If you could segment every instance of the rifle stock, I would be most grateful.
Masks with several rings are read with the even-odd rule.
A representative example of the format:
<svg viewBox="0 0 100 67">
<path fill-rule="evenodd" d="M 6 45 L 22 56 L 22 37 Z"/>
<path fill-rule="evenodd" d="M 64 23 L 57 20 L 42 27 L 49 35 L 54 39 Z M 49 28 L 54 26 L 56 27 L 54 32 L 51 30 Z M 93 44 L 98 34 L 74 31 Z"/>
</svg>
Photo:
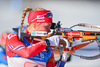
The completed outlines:
<svg viewBox="0 0 100 67">
<path fill-rule="evenodd" d="M 97 38 L 96 34 L 95 36 L 82 36 L 82 41 L 81 39 L 82 42 L 92 40 L 96 40 Z"/>
</svg>

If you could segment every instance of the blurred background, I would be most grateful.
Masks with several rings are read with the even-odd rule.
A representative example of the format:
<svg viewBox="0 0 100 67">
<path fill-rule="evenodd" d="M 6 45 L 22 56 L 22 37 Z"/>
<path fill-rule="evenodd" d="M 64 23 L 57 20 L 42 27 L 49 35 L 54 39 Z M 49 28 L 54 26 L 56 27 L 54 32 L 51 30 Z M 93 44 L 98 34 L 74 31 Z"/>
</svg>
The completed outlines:
<svg viewBox="0 0 100 67">
<path fill-rule="evenodd" d="M 61 21 L 62 25 L 62 27 L 67 28 L 71 27 L 73 25 L 80 23 L 86 23 L 95 25 L 99 25 L 100 27 L 100 1 L 98 0 L 0 0 L 0 9 L 1 7 L 0 12 L 0 36 L 2 32 L 7 31 L 12 32 L 12 28 L 13 28 L 20 25 L 21 23 L 21 22 L 23 11 L 26 7 L 30 7 L 34 9 L 34 8 L 39 7 L 41 7 L 52 11 L 53 15 L 53 22 L 58 23 L 56 22 Z M 78 57 L 72 56 L 72 60 L 71 61 L 66 63 L 65 67 L 100 67 L 100 59 L 92 60 L 87 60 L 81 59 Z M 91 44 L 85 47 L 85 49 L 91 49 L 89 50 L 80 50 L 76 51 L 76 54 L 80 55 L 91 56 L 99 54 L 100 52 L 98 49 L 98 47 L 97 43 L 92 43 L 94 44 Z M 76 27 L 72 29 L 78 30 L 95 31 L 96 31 L 95 29 L 85 28 L 80 27 Z M 80 41 L 76 41 L 76 42 L 72 44 L 74 45 L 78 43 L 80 43 Z M 25 26 L 27 23 L 27 19 L 25 19 Z"/>
</svg>

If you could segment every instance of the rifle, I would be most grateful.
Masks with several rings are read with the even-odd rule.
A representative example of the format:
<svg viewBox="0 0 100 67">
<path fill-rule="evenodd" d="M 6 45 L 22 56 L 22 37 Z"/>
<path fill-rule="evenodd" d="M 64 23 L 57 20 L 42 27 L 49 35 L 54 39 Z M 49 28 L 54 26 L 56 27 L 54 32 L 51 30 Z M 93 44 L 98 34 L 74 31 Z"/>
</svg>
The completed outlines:
<svg viewBox="0 0 100 67">
<path fill-rule="evenodd" d="M 51 27 L 51 29 L 55 29 L 52 31 L 54 32 L 46 36 L 39 36 L 43 39 L 47 38 L 54 35 L 56 35 L 61 36 L 68 39 L 70 43 L 71 46 L 73 42 L 75 39 L 83 38 L 81 40 L 81 42 L 91 41 L 95 40 L 93 41 L 97 41 L 99 46 L 100 46 L 99 42 L 100 40 L 100 32 L 98 31 L 79 31 L 81 30 L 75 31 L 70 28 L 77 26 L 88 27 L 98 29 L 100 30 L 100 26 L 93 25 L 82 23 L 75 25 L 69 28 L 59 28 L 59 30 L 54 30 L 58 28 L 54 28 L 57 27 L 55 25 L 57 24 L 53 23 Z M 62 39 L 60 42 L 60 45 L 66 45 L 66 44 Z M 37 36 L 32 36 L 35 37 Z"/>
<path fill-rule="evenodd" d="M 68 39 L 69 43 L 70 41 L 70 46 L 71 48 L 74 40 L 75 42 L 75 39 L 83 38 L 81 40 L 81 42 L 91 41 L 90 42 L 76 45 L 72 47 L 77 47 L 75 48 L 79 49 L 86 46 L 87 45 L 95 41 L 97 42 L 100 47 L 100 43 L 99 45 L 100 41 L 100 31 L 81 31 L 83 30 L 79 31 L 81 30 L 75 31 L 70 28 L 72 28 L 76 26 L 88 27 L 91 28 L 100 29 L 100 26 L 93 25 L 82 23 L 75 25 L 69 28 L 57 28 L 57 27 L 56 23 L 52 23 L 51 29 L 53 29 L 53 32 L 52 33 L 45 36 L 35 36 L 35 34 L 33 35 L 31 35 L 24 33 L 21 32 L 20 34 L 18 30 L 18 28 L 13 28 L 13 30 L 14 30 L 18 33 L 19 33 L 18 35 L 21 39 L 23 42 L 23 38 L 26 37 L 30 37 L 34 39 L 37 38 L 45 39 L 51 36 L 56 35 L 63 37 L 67 39 Z M 66 42 L 64 40 L 60 40 L 60 45 L 66 45 Z M 75 50 L 69 50 L 69 53 L 75 53 Z M 64 47 L 59 47 L 59 50 L 66 48 L 65 47 L 63 48 Z M 47 33 L 43 33 L 41 34 L 45 34 Z M 55 53 L 57 53 L 56 50 Z"/>
</svg>

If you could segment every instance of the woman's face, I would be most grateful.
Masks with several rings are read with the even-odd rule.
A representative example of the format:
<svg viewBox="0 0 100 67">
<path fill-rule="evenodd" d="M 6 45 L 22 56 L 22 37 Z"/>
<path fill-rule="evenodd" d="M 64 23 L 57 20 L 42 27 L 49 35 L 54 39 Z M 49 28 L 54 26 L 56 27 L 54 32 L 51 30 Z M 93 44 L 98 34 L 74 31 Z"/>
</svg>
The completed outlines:
<svg viewBox="0 0 100 67">
<path fill-rule="evenodd" d="M 50 27 L 51 27 L 51 23 L 41 23 L 40 25 L 36 27 L 36 31 L 46 31 L 47 33 L 51 32 Z"/>
</svg>

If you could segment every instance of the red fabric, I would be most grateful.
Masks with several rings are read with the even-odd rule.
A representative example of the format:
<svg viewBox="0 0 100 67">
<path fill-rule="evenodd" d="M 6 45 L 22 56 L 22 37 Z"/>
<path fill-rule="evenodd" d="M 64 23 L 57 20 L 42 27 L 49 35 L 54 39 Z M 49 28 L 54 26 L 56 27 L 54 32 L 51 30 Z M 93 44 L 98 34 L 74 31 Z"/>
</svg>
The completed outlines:
<svg viewBox="0 0 100 67">
<path fill-rule="evenodd" d="M 55 59 L 54 58 L 54 52 L 52 52 L 51 58 Z M 53 51 L 52 47 L 51 50 Z"/>
<path fill-rule="evenodd" d="M 37 54 L 42 51 L 42 50 L 46 48 L 46 44 L 45 41 L 40 41 L 42 42 L 37 41 L 33 41 L 35 42 L 33 45 L 26 47 L 21 48 L 17 50 L 13 50 L 17 47 L 20 46 L 25 46 L 25 44 L 19 40 L 18 36 L 16 34 L 12 33 L 13 34 L 9 34 L 7 38 L 6 47 L 6 52 L 9 57 L 15 56 L 17 54 L 25 58 L 28 58 L 33 56 Z M 47 62 L 47 67 L 55 67 L 55 63 L 51 62 Z M 32 40 L 28 37 L 26 37 L 27 40 L 31 43 L 32 43 Z M 54 54 L 53 52 L 50 58 L 53 58 L 54 60 Z M 9 46 L 10 44 L 12 47 L 12 48 Z M 7 48 L 8 46 L 8 50 Z"/>
<path fill-rule="evenodd" d="M 25 46 L 25 44 L 19 40 L 18 36 L 16 34 L 13 33 L 8 35 L 8 37 L 7 37 L 7 42 L 6 42 L 6 52 L 9 57 L 11 57 L 17 54 L 25 58 L 29 58 L 30 56 L 34 56 L 39 53 L 44 49 L 46 48 L 46 44 L 45 41 L 42 41 L 35 44 L 33 44 L 27 47 Z M 21 48 L 18 48 L 18 47 L 21 47 Z M 18 49 L 17 48 L 18 48 Z M 34 52 L 34 53 L 33 53 Z"/>
<path fill-rule="evenodd" d="M 35 22 L 43 23 L 47 22 L 45 23 L 49 22 L 47 23 L 52 23 L 52 18 L 49 18 L 45 16 L 47 12 L 51 12 L 48 10 L 44 10 L 40 11 L 30 11 L 28 17 L 28 23 L 35 23 L 33 22 L 37 23 Z"/>
<path fill-rule="evenodd" d="M 52 62 L 47 62 L 47 67 L 55 67 L 55 64 Z"/>
<path fill-rule="evenodd" d="M 55 67 L 55 63 L 51 62 L 47 62 L 47 67 Z M 50 58 L 53 58 L 54 60 L 54 54 L 53 52 Z M 51 48 L 51 50 L 52 50 L 52 49 Z"/>
</svg>

